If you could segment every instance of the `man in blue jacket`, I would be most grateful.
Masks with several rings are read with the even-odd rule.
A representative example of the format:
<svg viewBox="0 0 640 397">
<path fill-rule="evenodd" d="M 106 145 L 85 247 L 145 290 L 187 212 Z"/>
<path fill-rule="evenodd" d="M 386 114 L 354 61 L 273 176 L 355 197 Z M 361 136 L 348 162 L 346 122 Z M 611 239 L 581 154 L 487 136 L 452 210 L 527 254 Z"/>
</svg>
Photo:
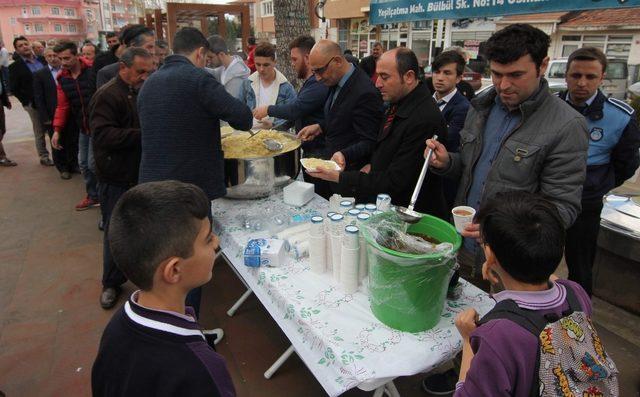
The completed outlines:
<svg viewBox="0 0 640 397">
<path fill-rule="evenodd" d="M 298 37 L 289 44 L 291 63 L 299 79 L 304 79 L 304 84 L 300 89 L 295 100 L 286 104 L 256 107 L 253 112 L 255 119 L 261 120 L 268 116 L 286 120 L 294 125 L 296 132 L 300 132 L 306 126 L 322 123 L 324 119 L 324 106 L 329 90 L 327 86 L 317 81 L 309 65 L 309 54 L 316 41 L 310 36 L 304 35 Z M 325 149 L 325 140 L 323 135 L 311 141 L 304 142 L 302 146 L 304 157 L 321 157 Z M 322 196 L 330 196 L 329 185 L 305 173 L 303 178 L 310 183 L 314 183 L 316 193 Z"/>
<path fill-rule="evenodd" d="M 567 230 L 565 256 L 569 272 L 569 279 L 578 282 L 591 296 L 592 290 L 592 268 L 596 250 L 603 196 L 612 189 L 620 185 L 634 174 L 640 163 L 640 156 L 638 150 L 640 146 L 640 134 L 633 109 L 625 103 L 616 99 L 606 97 L 599 89 L 605 75 L 608 60 L 602 51 L 593 47 L 584 47 L 572 53 L 567 62 L 566 80 L 568 89 L 559 96 L 584 116 L 588 124 L 589 142 L 586 179 L 583 187 L 582 198 L 582 210 L 572 227 Z"/>
<path fill-rule="evenodd" d="M 162 68 L 148 77 L 138 96 L 138 111 L 140 120 L 142 154 L 140 168 L 139 183 L 166 180 L 176 180 L 194 184 L 204 190 L 210 201 L 226 195 L 224 179 L 224 159 L 221 147 L 220 120 L 227 121 L 234 129 L 247 130 L 251 128 L 253 116 L 248 107 L 227 93 L 224 87 L 209 73 L 204 70 L 209 50 L 209 45 L 204 35 L 196 28 L 184 28 L 177 32 L 173 41 L 173 55 L 167 57 Z M 200 292 L 197 288 L 187 298 L 187 303 L 199 313 Z"/>
</svg>

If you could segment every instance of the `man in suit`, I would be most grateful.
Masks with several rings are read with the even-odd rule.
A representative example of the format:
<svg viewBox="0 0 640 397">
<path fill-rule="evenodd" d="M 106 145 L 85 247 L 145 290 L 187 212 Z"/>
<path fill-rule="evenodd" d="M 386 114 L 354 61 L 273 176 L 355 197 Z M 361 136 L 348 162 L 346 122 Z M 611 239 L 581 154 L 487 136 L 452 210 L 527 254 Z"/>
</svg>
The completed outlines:
<svg viewBox="0 0 640 397">
<path fill-rule="evenodd" d="M 44 52 L 47 65 L 33 74 L 33 82 L 34 102 L 38 112 L 42 127 L 50 138 L 53 136 L 53 129 L 52 124 L 57 104 L 57 76 L 61 69 L 61 61 L 57 54 L 49 46 Z M 52 148 L 52 153 L 53 161 L 60 174 L 61 178 L 67 180 L 71 178 L 71 173 L 78 169 L 77 155 L 78 153 L 78 132 L 74 122 L 73 125 L 65 129 L 64 138 L 61 149 Z"/>
<path fill-rule="evenodd" d="M 46 145 L 45 132 L 40 122 L 38 113 L 35 107 L 33 95 L 33 74 L 37 71 L 45 67 L 46 61 L 41 57 L 37 57 L 33 52 L 30 42 L 23 36 L 17 36 L 13 41 L 15 52 L 13 57 L 15 61 L 9 66 L 10 84 L 10 90 L 14 96 L 18 99 L 29 116 L 32 124 L 37 152 L 40 159 L 40 164 L 47 166 L 53 166 L 54 164 L 49 157 L 49 153 Z"/>
<path fill-rule="evenodd" d="M 464 72 L 465 62 L 464 58 L 455 51 L 445 51 L 436 57 L 432 64 L 434 92 L 433 97 L 447 124 L 448 130 L 448 136 L 445 142 L 445 146 L 449 152 L 458 153 L 460 145 L 460 132 L 464 126 L 465 120 L 470 104 L 464 95 L 457 89 L 457 85 L 462 80 L 462 76 Z M 448 206 L 452 209 L 457 189 L 457 182 L 448 179 L 444 181 L 445 191 L 445 196 Z"/>
<path fill-rule="evenodd" d="M 337 184 L 341 193 L 355 196 L 358 202 L 373 202 L 379 193 L 388 193 L 396 205 L 408 206 L 414 188 L 424 161 L 424 140 L 437 135 L 442 141 L 446 141 L 447 131 L 445 122 L 432 99 L 429 91 L 419 79 L 419 65 L 416 55 L 408 48 L 397 48 L 382 54 L 377 65 L 379 77 L 376 86 L 380 91 L 385 102 L 390 103 L 386 119 L 379 124 L 379 130 L 375 147 L 370 163 L 360 170 L 340 171 L 320 169 L 310 175 Z M 423 187 L 416 210 L 442 217 L 447 216 L 442 189 L 442 180 L 438 177 L 430 176 Z"/>
<path fill-rule="evenodd" d="M 321 156 L 326 159 L 331 158 L 338 163 L 343 170 L 358 170 L 368 163 L 376 143 L 377 133 L 384 116 L 383 103 L 379 91 L 375 88 L 366 74 L 345 59 L 338 44 L 328 40 L 321 40 L 313 48 L 310 54 L 310 66 L 317 80 L 330 88 L 324 109 L 325 116 L 323 122 L 305 127 L 297 135 L 304 141 L 310 141 L 323 134 L 325 138 L 325 149 Z"/>
<path fill-rule="evenodd" d="M 470 102 L 475 96 L 475 91 L 469 83 L 461 79 L 456 86 L 457 90 Z M 464 62 L 465 67 L 469 60 L 469 54 L 462 48 L 458 46 L 450 46 L 452 47 L 445 48 L 444 52 L 453 51 L 459 54 L 463 58 Z M 431 92 L 435 91 L 433 84 L 433 77 L 428 77 L 425 81 L 427 85 Z M 463 65 L 463 74 L 465 68 Z"/>
</svg>

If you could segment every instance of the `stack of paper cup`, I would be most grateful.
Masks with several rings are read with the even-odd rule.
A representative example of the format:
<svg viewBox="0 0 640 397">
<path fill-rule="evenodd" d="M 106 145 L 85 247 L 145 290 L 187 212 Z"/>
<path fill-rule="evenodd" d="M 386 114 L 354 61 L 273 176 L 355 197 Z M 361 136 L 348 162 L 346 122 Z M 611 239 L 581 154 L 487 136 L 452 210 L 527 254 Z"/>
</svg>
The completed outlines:
<svg viewBox="0 0 640 397">
<path fill-rule="evenodd" d="M 309 232 L 310 236 L 319 236 L 324 235 L 324 218 L 321 216 L 313 216 L 311 219 L 311 224 Z"/>
<path fill-rule="evenodd" d="M 360 212 L 360 210 L 353 208 L 347 212 L 346 219 L 346 224 L 348 224 L 355 225 L 357 222 L 357 217 Z"/>
<path fill-rule="evenodd" d="M 372 213 L 377 209 L 376 205 L 372 203 L 368 203 L 370 204 L 366 204 L 365 207 L 366 211 Z"/>
<path fill-rule="evenodd" d="M 391 201 L 391 197 L 387 194 L 382 193 L 377 195 L 376 206 L 378 211 L 379 210 L 385 212 L 389 210 L 390 209 Z"/>
<path fill-rule="evenodd" d="M 325 241 L 326 255 L 325 253 L 326 270 L 330 272 L 332 271 L 332 255 L 330 238 L 331 232 L 331 217 L 337 213 L 329 211 L 326 216 L 324 224 L 325 237 L 326 243 Z"/>
<path fill-rule="evenodd" d="M 362 282 L 368 275 L 368 262 L 366 246 L 366 242 L 362 233 L 359 233 L 359 245 L 360 251 L 358 271 L 359 277 L 359 282 Z M 364 213 L 358 214 L 358 227 L 362 230 L 365 224 L 369 219 L 371 215 Z"/>
<path fill-rule="evenodd" d="M 329 205 L 330 211 L 335 212 L 339 212 L 340 210 L 340 201 L 342 201 L 342 197 L 338 194 L 334 194 L 330 197 L 329 201 Z"/>
<path fill-rule="evenodd" d="M 311 218 L 311 227 L 309 231 L 310 234 L 308 244 L 309 258 L 312 271 L 316 273 L 321 274 L 325 272 L 327 267 L 327 262 L 326 235 L 324 227 L 324 219 L 320 216 L 315 216 Z"/>
<path fill-rule="evenodd" d="M 365 204 L 357 204 L 353 207 L 356 209 L 360 210 L 361 212 L 365 210 L 366 208 L 365 209 Z"/>
<path fill-rule="evenodd" d="M 349 200 L 342 200 L 340 203 L 340 209 L 338 212 L 344 215 L 346 215 L 347 214 L 349 210 L 353 208 L 352 202 Z"/>
<path fill-rule="evenodd" d="M 342 243 L 341 257 L 340 274 L 340 283 L 343 289 L 347 293 L 352 293 L 357 291 L 359 283 L 359 231 L 358 227 L 351 225 L 345 226 L 345 231 Z"/>
<path fill-rule="evenodd" d="M 330 232 L 330 238 L 332 270 L 333 276 L 335 281 L 339 282 L 340 278 L 341 256 L 341 241 L 343 232 L 344 216 L 340 214 L 335 214 L 331 217 Z"/>
</svg>

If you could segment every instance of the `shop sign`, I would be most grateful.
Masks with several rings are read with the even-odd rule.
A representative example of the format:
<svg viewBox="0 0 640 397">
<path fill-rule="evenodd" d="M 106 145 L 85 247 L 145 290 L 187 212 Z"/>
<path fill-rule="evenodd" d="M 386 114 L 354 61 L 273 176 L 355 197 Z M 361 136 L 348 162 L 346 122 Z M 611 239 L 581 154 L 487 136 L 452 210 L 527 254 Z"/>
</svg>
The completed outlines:
<svg viewBox="0 0 640 397">
<path fill-rule="evenodd" d="M 369 18 L 371 25 L 379 25 L 383 24 L 423 20 L 446 19 L 460 19 L 474 17 L 483 17 L 550 12 L 585 10 L 594 9 L 636 7 L 640 6 L 640 0 L 371 0 Z"/>
</svg>

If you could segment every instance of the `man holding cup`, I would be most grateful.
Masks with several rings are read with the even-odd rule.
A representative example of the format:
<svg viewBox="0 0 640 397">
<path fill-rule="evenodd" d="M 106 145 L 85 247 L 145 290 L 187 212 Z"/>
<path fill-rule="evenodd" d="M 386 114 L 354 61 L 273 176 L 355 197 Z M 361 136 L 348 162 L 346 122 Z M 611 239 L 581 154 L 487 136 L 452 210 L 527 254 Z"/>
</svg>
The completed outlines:
<svg viewBox="0 0 640 397">
<path fill-rule="evenodd" d="M 544 75 L 549 59 L 547 55 L 550 39 L 544 32 L 527 24 L 515 24 L 493 34 L 487 43 L 485 53 L 489 61 L 494 87 L 473 101 L 461 133 L 460 153 L 449 153 L 443 145 L 432 140 L 426 142 L 434 151 L 430 164 L 434 173 L 458 180 L 459 186 L 454 206 L 467 206 L 477 210 L 483 201 L 501 191 L 522 190 L 538 193 L 551 201 L 557 206 L 565 226 L 570 227 L 581 210 L 580 203 L 582 187 L 585 178 L 588 143 L 585 119 L 564 102 L 550 93 Z M 478 245 L 480 237 L 478 224 L 471 222 L 459 231 L 465 239 L 458 256 L 461 276 L 481 284 L 480 274 L 484 256 Z M 461 210 L 456 207 L 453 212 Z"/>
</svg>

